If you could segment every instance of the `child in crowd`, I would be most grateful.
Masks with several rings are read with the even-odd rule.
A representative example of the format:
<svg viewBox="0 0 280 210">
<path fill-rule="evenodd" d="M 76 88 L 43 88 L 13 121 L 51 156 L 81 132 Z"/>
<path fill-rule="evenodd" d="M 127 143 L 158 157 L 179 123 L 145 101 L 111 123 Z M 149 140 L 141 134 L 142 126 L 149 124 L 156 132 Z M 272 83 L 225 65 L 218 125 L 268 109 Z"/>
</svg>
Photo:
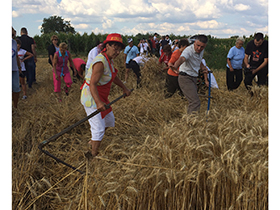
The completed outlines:
<svg viewBox="0 0 280 210">
<path fill-rule="evenodd" d="M 73 83 L 71 77 L 68 66 L 68 62 L 69 60 L 70 64 L 74 69 L 74 76 L 78 75 L 77 74 L 77 71 L 74 64 L 70 53 L 67 49 L 67 44 L 63 42 L 59 44 L 59 51 L 54 54 L 53 65 L 53 74 L 54 90 L 57 94 L 58 101 L 60 102 L 62 101 L 61 96 L 61 77 L 63 77 L 65 84 L 64 90 L 67 96 L 69 93 L 69 89 Z"/>
<path fill-rule="evenodd" d="M 162 50 L 161 57 L 160 55 L 159 62 L 160 64 L 165 63 L 165 66 L 162 71 L 166 72 L 169 69 L 168 64 L 169 61 L 172 55 L 172 53 L 170 45 L 169 46 L 168 44 L 164 46 Z"/>
<path fill-rule="evenodd" d="M 21 48 L 21 40 L 17 39 L 16 40 L 17 44 L 18 56 L 20 60 L 21 68 L 21 73 L 19 75 L 20 79 L 20 83 L 23 91 L 23 99 L 27 99 L 26 86 L 25 82 L 26 74 L 26 70 L 24 61 L 34 56 L 33 55 L 33 54 Z M 26 54 L 26 58 L 25 56 Z"/>
<path fill-rule="evenodd" d="M 217 89 L 219 88 L 215 78 L 212 72 L 211 74 L 208 73 L 207 75 L 206 82 L 207 87 L 209 87 L 209 76 L 210 74 L 211 76 L 211 88 L 217 88 Z M 203 65 L 207 68 L 208 72 L 212 71 L 210 69 L 206 64 L 206 63 L 205 59 L 202 59 L 202 61 Z"/>
</svg>

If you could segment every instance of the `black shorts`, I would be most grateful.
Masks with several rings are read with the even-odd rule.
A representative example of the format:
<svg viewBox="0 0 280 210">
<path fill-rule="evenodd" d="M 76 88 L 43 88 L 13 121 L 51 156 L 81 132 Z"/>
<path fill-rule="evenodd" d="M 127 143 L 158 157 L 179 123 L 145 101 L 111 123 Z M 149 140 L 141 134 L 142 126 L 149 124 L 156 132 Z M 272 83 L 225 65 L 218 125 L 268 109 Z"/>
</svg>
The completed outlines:
<svg viewBox="0 0 280 210">
<path fill-rule="evenodd" d="M 19 75 L 21 78 L 25 78 L 27 74 L 27 72 L 26 71 L 22 71 L 22 73 L 19 73 Z"/>
<path fill-rule="evenodd" d="M 126 67 L 127 69 L 131 69 L 131 67 L 129 63 L 126 63 Z"/>
</svg>

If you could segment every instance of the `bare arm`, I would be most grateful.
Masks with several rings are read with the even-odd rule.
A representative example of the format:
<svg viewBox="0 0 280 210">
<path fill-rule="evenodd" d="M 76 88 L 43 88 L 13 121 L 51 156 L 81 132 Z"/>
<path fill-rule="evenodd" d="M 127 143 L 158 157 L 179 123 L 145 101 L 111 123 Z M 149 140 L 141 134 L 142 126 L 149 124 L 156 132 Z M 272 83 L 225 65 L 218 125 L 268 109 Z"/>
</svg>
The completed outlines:
<svg viewBox="0 0 280 210">
<path fill-rule="evenodd" d="M 22 73 L 21 69 L 21 65 L 20 60 L 17 54 L 16 55 L 17 64 L 19 71 L 19 73 Z"/>
<path fill-rule="evenodd" d="M 229 67 L 230 71 L 234 71 L 233 66 L 232 68 L 231 62 L 229 58 L 227 58 L 227 63 Z"/>
<path fill-rule="evenodd" d="M 185 62 L 186 60 L 186 58 L 182 56 L 180 57 L 179 58 L 174 64 L 175 65 L 170 65 L 170 68 L 174 69 L 172 70 L 177 70 L 181 64 Z"/>
<path fill-rule="evenodd" d="M 209 83 L 207 75 L 207 73 L 204 73 L 204 78 L 206 86 L 209 87 Z"/>
<path fill-rule="evenodd" d="M 208 69 L 207 68 L 203 63 L 202 61 L 200 64 L 200 69 L 202 70 L 204 77 L 206 86 L 209 87 L 209 83 L 207 75 L 208 75 Z"/>
<path fill-rule="evenodd" d="M 174 63 L 168 62 L 168 67 L 174 72 L 178 74 L 179 72 L 179 70 L 178 69 L 174 69 L 172 68 L 173 64 Z"/>
<path fill-rule="evenodd" d="M 204 74 L 205 72 L 207 75 L 208 71 L 208 70 L 205 65 L 201 62 L 200 65 L 200 67 Z"/>
<path fill-rule="evenodd" d="M 37 60 L 36 48 L 36 44 L 32 44 L 31 47 L 34 58 L 34 61 L 36 64 Z"/>
<path fill-rule="evenodd" d="M 243 60 L 246 68 L 250 68 L 250 66 L 248 62 L 249 55 L 245 54 L 244 60 Z"/>
<path fill-rule="evenodd" d="M 71 65 L 74 70 L 74 76 L 78 75 L 77 74 L 77 71 L 73 62 L 72 57 L 70 53 L 71 52 L 68 52 L 69 55 L 69 59 L 70 67 Z"/>
<path fill-rule="evenodd" d="M 25 54 L 28 55 L 21 61 L 24 61 L 34 56 L 33 55 L 33 54 L 27 51 L 26 52 Z"/>
<path fill-rule="evenodd" d="M 77 73 L 82 79 L 84 79 L 83 72 L 83 70 L 81 74 L 78 70 Z"/>
<path fill-rule="evenodd" d="M 56 66 L 57 64 L 57 58 L 58 60 L 57 54 L 54 54 L 54 57 L 52 61 L 53 65 L 53 70 L 55 74 L 56 79 L 58 80 L 59 78 L 57 74 Z"/>
<path fill-rule="evenodd" d="M 263 68 L 268 64 L 268 58 L 264 58 L 264 62 L 257 68 L 253 70 L 252 71 L 253 74 L 257 73 L 259 71 Z"/>
</svg>

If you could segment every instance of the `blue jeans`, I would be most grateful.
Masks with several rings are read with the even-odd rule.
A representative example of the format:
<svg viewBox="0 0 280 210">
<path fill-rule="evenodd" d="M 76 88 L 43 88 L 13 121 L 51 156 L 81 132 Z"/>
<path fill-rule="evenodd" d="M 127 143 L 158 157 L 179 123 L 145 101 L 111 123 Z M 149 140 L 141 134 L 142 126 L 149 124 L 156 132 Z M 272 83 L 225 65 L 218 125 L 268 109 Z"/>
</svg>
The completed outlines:
<svg viewBox="0 0 280 210">
<path fill-rule="evenodd" d="M 34 57 L 31 58 L 25 61 L 25 65 L 27 74 L 27 83 L 29 88 L 31 88 L 33 83 L 35 80 L 35 66 Z"/>
<path fill-rule="evenodd" d="M 21 91 L 19 84 L 19 72 L 17 71 L 12 71 L 12 92 L 13 92 L 17 93 Z"/>
</svg>

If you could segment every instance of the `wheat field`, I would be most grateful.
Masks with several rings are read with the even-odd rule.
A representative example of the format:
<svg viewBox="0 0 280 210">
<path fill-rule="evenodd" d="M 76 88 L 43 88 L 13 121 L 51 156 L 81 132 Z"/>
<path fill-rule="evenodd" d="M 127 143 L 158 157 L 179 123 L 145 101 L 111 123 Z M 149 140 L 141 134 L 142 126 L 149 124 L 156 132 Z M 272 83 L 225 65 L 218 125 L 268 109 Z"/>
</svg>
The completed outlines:
<svg viewBox="0 0 280 210">
<path fill-rule="evenodd" d="M 115 127 L 107 130 L 101 144 L 100 153 L 96 158 L 88 159 L 84 155 L 89 149 L 88 145 L 91 135 L 88 122 L 83 123 L 45 147 L 48 151 L 59 158 L 85 172 L 81 174 L 45 155 L 37 148 L 40 143 L 85 117 L 85 112 L 80 102 L 80 88 L 82 81 L 73 84 L 69 96 L 64 95 L 62 103 L 58 103 L 54 95 L 51 68 L 46 58 L 39 58 L 37 64 L 37 83 L 32 90 L 28 89 L 28 97 L 26 101 L 20 100 L 17 111 L 12 109 L 12 209 L 27 210 L 57 209 L 70 210 L 75 209 L 86 210 L 90 209 L 107 210 L 178 210 L 190 209 L 201 210 L 240 209 L 245 210 L 268 209 L 268 87 L 253 87 L 254 96 L 250 97 L 243 84 L 236 90 L 231 92 L 226 90 L 225 71 L 212 69 L 220 89 L 213 89 L 210 110 L 207 116 L 207 97 L 201 96 L 201 109 L 198 115 L 187 115 L 187 102 L 177 94 L 168 99 L 164 99 L 165 74 L 152 58 L 142 70 L 142 87 L 136 90 L 136 79 L 131 71 L 127 87 L 135 89 L 130 96 L 122 99 L 112 105 L 116 121 Z M 119 70 L 118 76 L 124 80 L 123 53 L 115 61 L 115 65 Z M 120 88 L 113 85 L 109 99 L 112 100 L 123 94 Z"/>
</svg>

